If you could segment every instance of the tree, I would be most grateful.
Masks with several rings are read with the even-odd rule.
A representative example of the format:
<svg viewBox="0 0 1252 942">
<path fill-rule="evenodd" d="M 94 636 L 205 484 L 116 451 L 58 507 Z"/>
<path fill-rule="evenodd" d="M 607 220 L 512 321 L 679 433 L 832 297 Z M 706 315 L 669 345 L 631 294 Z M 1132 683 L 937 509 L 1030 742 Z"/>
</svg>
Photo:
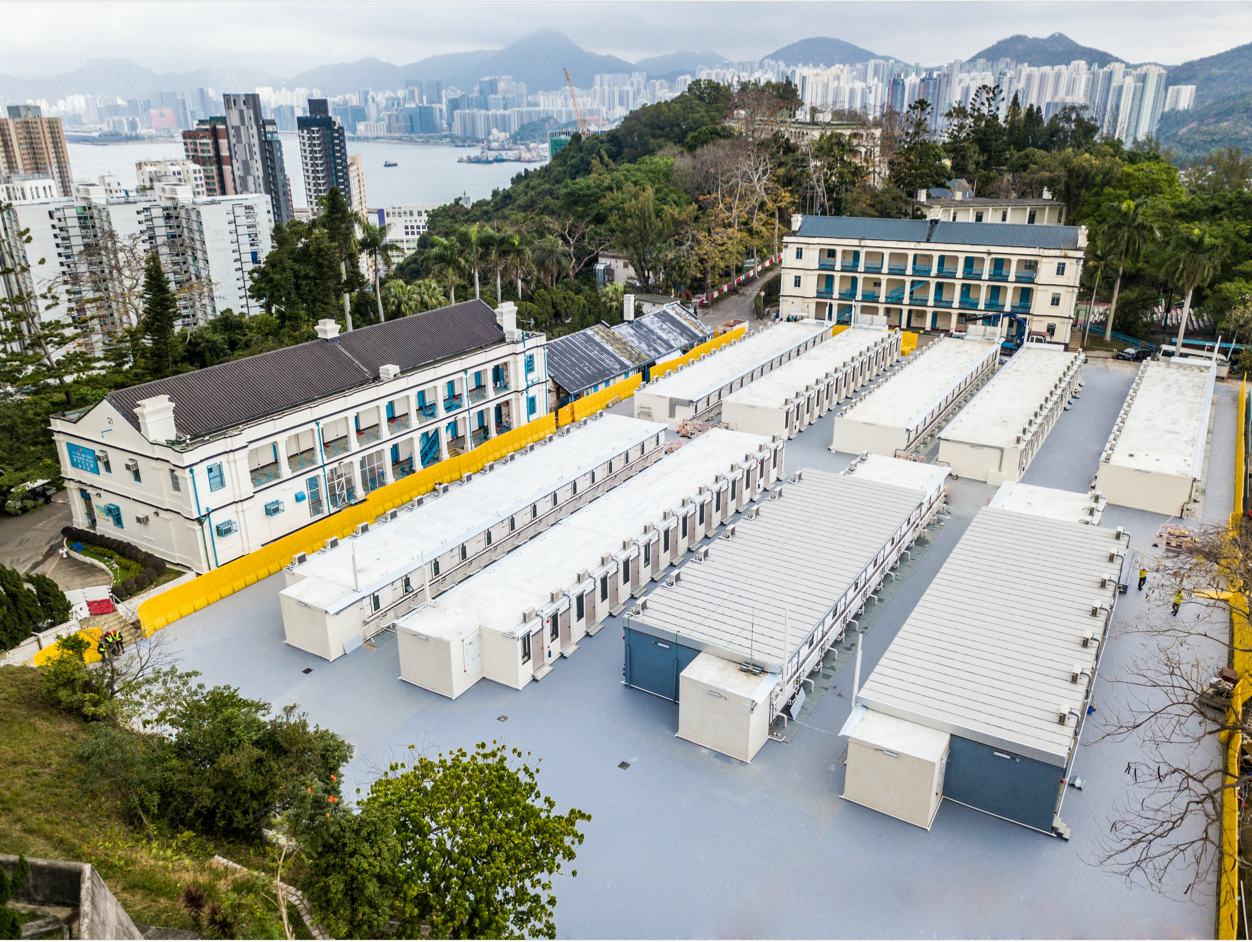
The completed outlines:
<svg viewBox="0 0 1252 942">
<path fill-rule="evenodd" d="M 572 263 L 568 249 L 555 235 L 547 235 L 532 242 L 529 247 L 529 256 L 532 268 L 543 283 L 551 287 L 555 285 L 561 276 L 571 271 Z"/>
<path fill-rule="evenodd" d="M 386 319 L 380 289 L 381 267 L 394 256 L 402 253 L 402 247 L 386 240 L 392 225 L 388 223 L 374 224 L 364 220 L 361 225 L 361 233 L 358 240 L 359 247 L 369 258 L 380 322 Z"/>
<path fill-rule="evenodd" d="M 143 306 L 143 326 L 144 345 L 142 349 L 142 367 L 148 378 L 155 379 L 172 375 L 174 371 L 175 329 L 181 317 L 176 300 L 157 254 L 153 252 L 149 254 L 145 267 Z"/>
<path fill-rule="evenodd" d="M 659 258 L 666 244 L 682 229 L 690 225 L 693 220 L 693 212 L 680 212 L 670 205 L 657 210 L 654 191 L 649 187 L 642 188 L 627 184 L 620 193 L 610 218 L 617 248 L 628 258 L 644 288 L 653 284 L 653 275 L 659 270 Z"/>
<path fill-rule="evenodd" d="M 1096 298 L 1103 270 L 1110 260 L 1110 253 L 1108 247 L 1101 237 L 1097 236 L 1089 240 L 1087 245 L 1085 263 L 1088 268 L 1094 268 L 1094 276 L 1092 286 L 1092 293 L 1083 336 L 1083 346 L 1085 349 L 1091 325 L 1094 318 Z"/>
<path fill-rule="evenodd" d="M 495 233 L 488 227 L 477 222 L 457 230 L 456 237 L 462 247 L 466 264 L 472 271 L 474 278 L 475 299 L 481 299 L 479 278 L 480 268 L 491 244 L 495 239 Z"/>
<path fill-rule="evenodd" d="M 462 749 L 433 759 L 418 754 L 409 764 L 395 764 L 373 784 L 363 806 L 384 809 L 393 815 L 400 844 L 400 891 L 398 937 L 487 938 L 534 936 L 555 938 L 553 876 L 560 873 L 562 862 L 571 861 L 584 836 L 576 827 L 591 816 L 577 809 L 556 815 L 554 800 L 539 793 L 536 771 L 518 750 L 480 742 L 471 754 Z"/>
<path fill-rule="evenodd" d="M 455 294 L 456 283 L 468 271 L 462 245 L 458 240 L 435 235 L 430 238 L 430 247 L 424 254 L 422 260 L 425 271 L 429 276 L 445 281 L 451 305 L 456 303 Z"/>
<path fill-rule="evenodd" d="M 944 163 L 945 154 L 942 147 L 932 139 L 929 123 L 930 103 L 924 99 L 919 99 L 908 108 L 899 140 L 899 145 L 888 164 L 890 180 L 910 195 L 913 213 L 916 213 L 916 197 L 919 190 L 940 185 L 948 179 L 948 171 Z"/>
<path fill-rule="evenodd" d="M 1125 268 L 1128 262 L 1137 258 L 1148 244 L 1160 238 L 1160 231 L 1148 218 L 1145 211 L 1146 197 L 1109 203 L 1105 205 L 1106 220 L 1100 230 L 1099 237 L 1110 253 L 1110 258 L 1116 260 L 1117 275 L 1106 324 L 1104 338 L 1106 342 L 1111 342 L 1117 301 Z"/>
<path fill-rule="evenodd" d="M 1164 272 L 1172 284 L 1184 292 L 1184 303 L 1175 348 L 1181 352 L 1193 294 L 1196 288 L 1207 285 L 1220 269 L 1225 249 L 1204 226 L 1183 226 L 1171 239 L 1167 248 Z"/>
<path fill-rule="evenodd" d="M 313 225 L 325 232 L 330 243 L 338 254 L 345 326 L 348 332 L 353 330 L 350 299 L 353 286 L 349 277 L 349 265 L 351 261 L 351 271 L 359 278 L 359 270 L 356 265 L 359 249 L 356 232 L 361 221 L 351 209 L 347 200 L 337 187 L 331 187 L 327 194 L 318 197 L 319 213 Z"/>
<path fill-rule="evenodd" d="M 18 913 L 8 908 L 7 904 L 16 892 L 21 889 L 30 873 L 30 867 L 24 855 L 19 855 L 12 877 L 4 868 L 0 868 L 0 938 L 13 939 L 21 937 L 21 924 Z"/>
<path fill-rule="evenodd" d="M 319 921 L 332 938 L 346 939 L 382 938 L 387 932 L 400 886 L 401 847 L 393 816 L 385 805 L 367 802 L 356 815 L 343 810 L 331 811 L 322 816 L 328 797 L 316 782 L 301 796 L 311 807 L 301 837 L 305 845 L 306 873 L 303 883 L 304 892 Z M 341 803 L 335 802 L 330 807 L 342 809 Z"/>
</svg>

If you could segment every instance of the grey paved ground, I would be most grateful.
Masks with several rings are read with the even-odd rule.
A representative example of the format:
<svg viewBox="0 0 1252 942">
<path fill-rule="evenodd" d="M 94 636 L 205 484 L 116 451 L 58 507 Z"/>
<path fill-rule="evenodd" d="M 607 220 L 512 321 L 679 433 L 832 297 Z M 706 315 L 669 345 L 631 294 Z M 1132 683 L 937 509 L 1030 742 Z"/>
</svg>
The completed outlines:
<svg viewBox="0 0 1252 942">
<path fill-rule="evenodd" d="M 1086 745 L 1076 763 L 1088 787 L 1069 793 L 1062 815 L 1074 830 L 1069 843 L 945 802 L 930 833 L 841 800 L 844 741 L 834 735 L 849 713 L 850 673 L 845 671 L 792 744 L 768 743 L 749 766 L 677 739 L 677 705 L 621 686 L 622 639 L 616 619 L 546 679 L 519 692 L 483 681 L 454 702 L 400 682 L 394 642 L 373 650 L 364 647 L 332 664 L 284 646 L 277 596 L 282 577 L 273 577 L 165 629 L 183 665 L 201 670 L 208 683 L 228 683 L 277 705 L 299 702 L 315 721 L 339 731 L 358 748 L 346 775 L 350 787 L 367 787 L 377 770 L 412 744 L 438 751 L 498 738 L 542 758 L 541 786 L 563 807 L 574 805 L 593 813 L 577 860 L 578 878 L 559 878 L 557 924 L 562 937 L 1190 937 L 1211 935 L 1215 917 L 1211 886 L 1194 902 L 1179 902 L 1134 886 L 1091 864 L 1111 809 L 1127 795 L 1122 769 L 1138 753 L 1133 743 Z M 1091 368 L 1080 404 L 1062 417 L 1026 477 L 1029 482 L 1085 491 L 1134 370 Z M 867 675 L 992 488 L 960 480 L 951 486 L 952 517 L 863 641 Z M 1235 391 L 1221 389 L 1205 515 L 1218 520 L 1231 505 Z M 788 445 L 788 468 L 844 466 L 845 458 L 827 452 L 833 418 L 829 416 Z M 1161 517 L 1110 507 L 1104 526 L 1128 526 L 1136 547 L 1148 548 Z M 1128 624 L 1161 600 L 1131 591 L 1118 610 L 1117 625 Z M 1138 641 L 1118 636 L 1110 643 L 1106 669 L 1137 647 Z M 1096 697 L 1116 698 L 1117 689 L 1104 684 Z"/>
<path fill-rule="evenodd" d="M 72 517 L 65 490 L 54 495 L 52 504 L 43 506 L 16 517 L 0 513 L 0 563 L 23 572 L 36 571 L 49 576 L 65 590 L 109 583 L 110 579 L 102 570 L 77 560 L 60 558 L 61 528 L 72 523 Z"/>
</svg>

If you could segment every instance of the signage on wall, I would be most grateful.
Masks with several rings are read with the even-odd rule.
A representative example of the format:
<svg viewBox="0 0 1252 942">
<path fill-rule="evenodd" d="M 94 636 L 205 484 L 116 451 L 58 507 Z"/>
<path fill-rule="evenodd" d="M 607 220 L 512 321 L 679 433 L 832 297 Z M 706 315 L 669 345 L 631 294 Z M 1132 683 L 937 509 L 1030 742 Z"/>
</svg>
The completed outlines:
<svg viewBox="0 0 1252 942">
<path fill-rule="evenodd" d="M 86 448 L 67 442 L 66 447 L 69 461 L 72 467 L 98 475 L 100 473 L 95 450 Z"/>
</svg>

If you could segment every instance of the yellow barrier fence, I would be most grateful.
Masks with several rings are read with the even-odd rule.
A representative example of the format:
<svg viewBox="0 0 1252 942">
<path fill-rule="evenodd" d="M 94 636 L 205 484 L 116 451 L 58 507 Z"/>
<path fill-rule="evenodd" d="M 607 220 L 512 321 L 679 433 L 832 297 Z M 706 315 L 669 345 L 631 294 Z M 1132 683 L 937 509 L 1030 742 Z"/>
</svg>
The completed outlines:
<svg viewBox="0 0 1252 942">
<path fill-rule="evenodd" d="M 745 324 L 694 347 L 685 354 L 662 363 L 657 364 L 651 368 L 651 379 L 656 380 L 666 375 L 670 372 L 697 359 L 704 354 L 711 352 L 745 336 L 747 331 L 747 325 Z"/>
<path fill-rule="evenodd" d="M 903 331 L 901 345 L 901 355 L 906 356 L 910 354 L 916 349 L 918 340 L 918 334 L 913 332 Z"/>
<path fill-rule="evenodd" d="M 1233 667 L 1240 677 L 1232 696 L 1230 711 L 1227 718 L 1231 733 L 1226 737 L 1227 787 L 1223 794 L 1221 821 L 1221 858 L 1219 885 L 1217 939 L 1230 940 L 1237 938 L 1239 923 L 1239 881 L 1238 877 L 1239 803 L 1237 784 L 1239 780 L 1242 737 L 1238 730 L 1241 723 L 1243 705 L 1247 700 L 1252 679 L 1252 627 L 1247 619 L 1248 601 L 1241 584 L 1232 584 L 1228 588 L 1232 596 L 1232 623 Z M 1240 532 L 1245 494 L 1246 466 L 1246 450 L 1247 384 L 1245 379 L 1240 388 L 1237 411 L 1237 430 L 1235 464 L 1235 492 L 1234 509 L 1229 518 L 1228 533 L 1233 540 Z"/>
</svg>

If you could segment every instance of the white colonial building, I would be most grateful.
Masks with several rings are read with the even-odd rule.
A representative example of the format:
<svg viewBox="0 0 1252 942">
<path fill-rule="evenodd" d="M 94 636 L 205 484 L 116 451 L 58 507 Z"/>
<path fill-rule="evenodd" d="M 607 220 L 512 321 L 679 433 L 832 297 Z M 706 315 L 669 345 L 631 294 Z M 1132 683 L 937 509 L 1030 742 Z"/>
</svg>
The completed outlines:
<svg viewBox="0 0 1252 942">
<path fill-rule="evenodd" d="M 519 332 L 513 304 L 494 311 L 481 301 L 471 301 L 341 334 L 334 321 L 320 321 L 317 340 L 116 391 L 89 409 L 53 416 L 52 426 L 76 526 L 97 529 L 142 547 L 171 562 L 204 573 L 359 500 L 373 490 L 453 454 L 461 453 L 546 412 L 545 335 Z"/>
<path fill-rule="evenodd" d="M 1087 234 L 1086 228 L 1055 225 L 980 224 L 972 222 L 812 216 L 793 216 L 792 231 L 785 237 L 780 309 L 783 317 L 804 317 L 850 324 L 852 316 L 886 316 L 888 326 L 942 332 L 964 331 L 967 323 L 1010 321 L 1005 337 L 1068 343 L 1076 305 Z"/>
</svg>

